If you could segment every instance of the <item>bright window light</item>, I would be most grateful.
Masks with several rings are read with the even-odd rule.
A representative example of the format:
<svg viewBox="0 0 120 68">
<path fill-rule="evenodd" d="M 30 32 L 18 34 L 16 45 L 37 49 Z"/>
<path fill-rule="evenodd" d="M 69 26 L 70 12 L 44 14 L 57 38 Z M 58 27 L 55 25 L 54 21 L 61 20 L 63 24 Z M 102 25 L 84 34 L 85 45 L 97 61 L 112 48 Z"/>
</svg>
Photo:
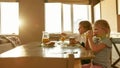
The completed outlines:
<svg viewBox="0 0 120 68">
<path fill-rule="evenodd" d="M 94 16 L 95 20 L 94 21 L 101 19 L 100 18 L 100 3 L 98 3 L 98 4 L 94 6 Z"/>
<path fill-rule="evenodd" d="M 69 4 L 63 4 L 63 31 L 71 31 L 71 5 Z"/>
<path fill-rule="evenodd" d="M 48 27 L 44 29 L 46 30 L 44 31 L 51 33 L 55 33 L 53 32 L 57 33 L 61 32 L 61 3 L 46 3 L 45 6 L 45 20 L 46 18 L 45 23 L 45 27 Z"/>
<path fill-rule="evenodd" d="M 3 34 L 14 34 L 12 33 L 17 34 L 19 33 L 19 4 L 16 2 L 0 2 L 1 7 L 0 5 L 1 19 L 1 32 L 0 33 Z"/>
<path fill-rule="evenodd" d="M 78 33 L 78 23 L 83 20 L 87 20 L 92 21 L 90 20 L 91 18 L 90 19 L 91 14 L 90 16 L 91 12 L 90 9 L 90 5 L 86 5 L 72 4 L 55 3 L 45 3 L 45 31 L 51 33 L 56 33 L 65 32 L 69 32 Z"/>
<path fill-rule="evenodd" d="M 89 10 L 90 8 L 89 7 L 90 5 L 76 5 L 76 4 L 73 5 L 73 14 L 74 14 L 73 19 L 74 22 L 73 22 L 74 24 L 73 24 L 74 31 L 73 31 L 74 33 L 78 33 L 78 25 L 80 21 L 82 21 L 82 20 L 87 20 L 90 21 L 90 17 L 91 15 L 90 15 L 90 11 Z M 90 15 L 90 16 L 89 16 Z"/>
</svg>

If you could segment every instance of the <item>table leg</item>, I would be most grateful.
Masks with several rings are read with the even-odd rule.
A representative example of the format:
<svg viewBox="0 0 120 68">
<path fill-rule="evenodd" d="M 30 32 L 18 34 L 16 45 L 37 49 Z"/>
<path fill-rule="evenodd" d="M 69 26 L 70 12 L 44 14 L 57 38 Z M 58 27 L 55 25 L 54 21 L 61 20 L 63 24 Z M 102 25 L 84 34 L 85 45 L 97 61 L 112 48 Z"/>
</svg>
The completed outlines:
<svg viewBox="0 0 120 68">
<path fill-rule="evenodd" d="M 82 68 L 82 64 L 81 64 L 80 60 L 75 60 L 74 64 L 74 68 Z"/>
</svg>

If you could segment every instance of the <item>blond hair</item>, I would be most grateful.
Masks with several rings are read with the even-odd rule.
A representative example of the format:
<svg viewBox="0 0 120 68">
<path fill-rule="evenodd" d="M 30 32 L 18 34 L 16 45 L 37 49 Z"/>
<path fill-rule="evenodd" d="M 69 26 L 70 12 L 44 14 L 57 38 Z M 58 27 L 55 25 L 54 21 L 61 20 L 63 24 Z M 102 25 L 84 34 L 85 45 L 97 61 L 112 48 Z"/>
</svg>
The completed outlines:
<svg viewBox="0 0 120 68">
<path fill-rule="evenodd" d="M 102 27 L 100 28 L 107 29 L 107 32 L 106 34 L 109 38 L 111 30 L 109 25 L 107 21 L 105 20 L 97 20 L 94 24 L 94 26 L 99 25 Z"/>
</svg>

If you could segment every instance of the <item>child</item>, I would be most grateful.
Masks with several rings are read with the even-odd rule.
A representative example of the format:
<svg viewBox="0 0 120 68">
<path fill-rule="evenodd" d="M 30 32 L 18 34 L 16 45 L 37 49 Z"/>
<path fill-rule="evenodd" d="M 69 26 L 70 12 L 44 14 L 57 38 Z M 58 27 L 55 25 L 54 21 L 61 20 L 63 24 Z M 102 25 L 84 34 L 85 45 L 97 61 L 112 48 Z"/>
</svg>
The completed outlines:
<svg viewBox="0 0 120 68">
<path fill-rule="evenodd" d="M 92 30 L 91 30 L 87 32 L 87 35 L 86 46 L 89 45 L 89 46 L 94 53 L 95 55 L 95 57 L 92 62 L 93 65 L 88 65 L 90 64 L 86 65 L 83 65 L 82 68 L 111 68 L 110 57 L 111 52 L 112 44 L 109 37 L 110 37 L 110 28 L 108 22 L 105 20 L 97 20 L 94 24 L 93 32 Z M 93 67 L 90 67 L 91 66 Z"/>
<path fill-rule="evenodd" d="M 86 41 L 85 43 L 86 39 L 85 32 L 89 31 L 87 30 L 92 30 L 92 27 L 90 22 L 88 21 L 81 21 L 79 24 L 79 29 L 78 27 L 79 34 L 73 34 L 61 33 L 63 35 L 68 37 L 69 39 L 70 36 L 74 36 L 76 41 L 74 42 L 77 43 L 79 42 L 84 48 Z"/>
<path fill-rule="evenodd" d="M 79 43 L 84 47 L 88 48 L 87 49 L 89 48 L 85 46 L 86 40 L 86 33 L 88 30 L 92 30 L 92 27 L 90 22 L 85 20 L 86 21 L 81 21 L 79 24 L 79 29 L 78 27 L 79 34 L 72 34 L 73 37 L 74 36 L 75 37 L 75 41 L 73 42 L 74 44 Z M 82 62 L 80 63 L 85 64 L 90 63 L 90 59 L 85 59 L 87 60 L 82 60 Z M 64 33 L 62 33 L 62 35 L 67 35 Z M 67 36 L 70 37 L 72 35 L 69 35 Z M 73 44 L 72 43 L 72 45 L 73 45 Z"/>
<path fill-rule="evenodd" d="M 76 40 L 79 41 L 80 44 L 84 47 L 86 47 L 86 49 L 89 49 L 89 47 L 85 46 L 86 40 L 86 33 L 88 30 L 92 30 L 92 26 L 90 22 L 88 21 L 81 21 L 79 24 L 79 29 L 78 27 L 79 34 Z M 90 63 L 90 59 L 85 59 L 87 60 L 81 60 L 81 64 L 85 64 Z"/>
<path fill-rule="evenodd" d="M 76 37 L 77 42 L 78 40 L 82 46 L 85 47 L 86 39 L 86 33 L 88 30 L 92 30 L 92 27 L 90 22 L 88 21 L 81 21 L 79 24 L 79 29 L 78 27 L 79 34 L 77 38 Z"/>
</svg>

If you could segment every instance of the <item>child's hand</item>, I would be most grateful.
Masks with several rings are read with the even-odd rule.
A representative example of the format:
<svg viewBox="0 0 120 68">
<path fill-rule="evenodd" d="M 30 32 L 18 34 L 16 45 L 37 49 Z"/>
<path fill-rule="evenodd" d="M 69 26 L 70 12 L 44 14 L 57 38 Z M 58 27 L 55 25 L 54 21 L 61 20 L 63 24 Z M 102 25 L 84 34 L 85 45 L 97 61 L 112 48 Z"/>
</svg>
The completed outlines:
<svg viewBox="0 0 120 68">
<path fill-rule="evenodd" d="M 93 36 L 93 31 L 92 30 L 88 30 L 86 33 L 86 37 L 88 38 L 92 38 Z"/>
</svg>

